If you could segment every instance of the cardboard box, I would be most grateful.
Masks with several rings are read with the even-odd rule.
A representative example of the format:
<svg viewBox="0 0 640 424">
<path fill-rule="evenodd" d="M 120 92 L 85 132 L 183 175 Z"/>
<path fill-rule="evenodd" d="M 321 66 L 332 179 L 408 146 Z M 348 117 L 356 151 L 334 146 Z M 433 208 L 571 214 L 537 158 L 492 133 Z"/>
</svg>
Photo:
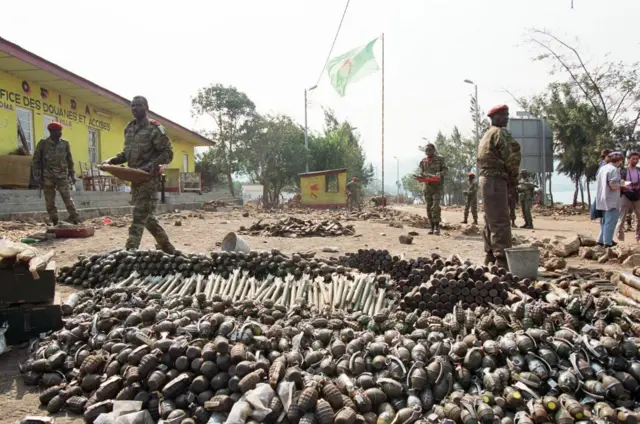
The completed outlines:
<svg viewBox="0 0 640 424">
<path fill-rule="evenodd" d="M 22 189 L 28 189 L 30 180 L 32 156 L 9 155 L 0 156 L 0 187 Z"/>
</svg>

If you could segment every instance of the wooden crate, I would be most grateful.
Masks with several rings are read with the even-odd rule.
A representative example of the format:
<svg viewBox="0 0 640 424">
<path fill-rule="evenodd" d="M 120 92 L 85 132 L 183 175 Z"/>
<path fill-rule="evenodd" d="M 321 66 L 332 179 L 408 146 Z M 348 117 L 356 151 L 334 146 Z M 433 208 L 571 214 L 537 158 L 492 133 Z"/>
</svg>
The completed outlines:
<svg viewBox="0 0 640 424">
<path fill-rule="evenodd" d="M 56 266 L 55 261 L 49 261 L 45 270 L 38 272 L 40 279 L 34 280 L 26 265 L 21 265 L 4 269 L 0 269 L 0 309 L 12 307 L 23 304 L 34 304 L 45 303 L 53 301 L 55 296 L 56 271 Z"/>
</svg>

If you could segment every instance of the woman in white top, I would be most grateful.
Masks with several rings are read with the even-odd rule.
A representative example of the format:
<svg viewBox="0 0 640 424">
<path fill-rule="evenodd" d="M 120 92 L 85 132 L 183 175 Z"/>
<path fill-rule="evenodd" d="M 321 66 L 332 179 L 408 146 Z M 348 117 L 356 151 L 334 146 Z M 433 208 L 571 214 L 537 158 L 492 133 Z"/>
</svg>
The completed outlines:
<svg viewBox="0 0 640 424">
<path fill-rule="evenodd" d="M 609 162 L 600 168 L 596 177 L 596 209 L 602 212 L 601 225 L 600 233 L 598 239 L 598 244 L 608 247 L 616 246 L 616 244 L 613 239 L 621 207 L 620 188 L 621 181 L 619 169 L 623 160 L 623 156 L 621 152 L 611 152 L 608 156 Z"/>
</svg>

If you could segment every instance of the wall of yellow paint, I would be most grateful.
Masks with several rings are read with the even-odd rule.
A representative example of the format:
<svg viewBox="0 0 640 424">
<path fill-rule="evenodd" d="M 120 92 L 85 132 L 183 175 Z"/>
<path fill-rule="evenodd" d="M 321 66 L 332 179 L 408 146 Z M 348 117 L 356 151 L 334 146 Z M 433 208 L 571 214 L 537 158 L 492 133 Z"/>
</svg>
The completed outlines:
<svg viewBox="0 0 640 424">
<path fill-rule="evenodd" d="M 346 200 L 345 189 L 347 177 L 347 172 L 337 173 L 338 177 L 338 192 L 326 192 L 326 175 L 300 176 L 301 190 L 301 197 L 302 204 L 312 206 L 331 206 L 346 205 Z"/>
<path fill-rule="evenodd" d="M 99 149 L 98 160 L 101 161 L 114 156 L 122 151 L 124 142 L 124 128 L 131 118 L 117 115 L 108 117 L 97 114 L 93 106 L 82 103 L 63 93 L 54 92 L 29 81 L 24 81 L 0 70 L 0 156 L 15 152 L 19 146 L 17 134 L 17 109 L 22 108 L 31 111 L 34 149 L 40 139 L 45 138 L 45 117 L 47 116 L 63 124 L 63 138 L 69 141 L 77 174 L 80 170 L 79 162 L 89 162 L 89 128 L 98 129 Z M 183 152 L 188 154 L 188 172 L 194 172 L 194 146 L 182 140 L 172 139 L 174 159 L 166 168 L 175 168 L 183 172 Z"/>
</svg>

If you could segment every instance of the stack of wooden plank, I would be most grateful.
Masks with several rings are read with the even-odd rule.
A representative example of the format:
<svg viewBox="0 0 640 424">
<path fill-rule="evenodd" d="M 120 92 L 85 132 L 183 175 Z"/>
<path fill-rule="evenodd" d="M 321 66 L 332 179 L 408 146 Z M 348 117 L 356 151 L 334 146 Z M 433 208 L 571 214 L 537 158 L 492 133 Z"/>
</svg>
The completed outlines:
<svg viewBox="0 0 640 424">
<path fill-rule="evenodd" d="M 239 233 L 257 236 L 282 237 L 298 238 L 303 237 L 332 237 L 350 235 L 355 235 L 355 228 L 351 225 L 343 225 L 339 222 L 334 220 L 313 221 L 300 219 L 295 217 L 286 217 L 274 222 L 264 223 L 260 220 L 247 229 L 241 226 Z"/>
<path fill-rule="evenodd" d="M 52 259 L 54 252 L 42 253 L 33 246 L 4 239 L 0 239 L 0 325 L 6 322 L 9 326 L 5 336 L 9 344 L 13 344 L 28 340 L 44 332 L 60 329 L 62 325 L 60 303 L 55 297 L 55 284 L 56 278 L 55 263 Z"/>
</svg>

